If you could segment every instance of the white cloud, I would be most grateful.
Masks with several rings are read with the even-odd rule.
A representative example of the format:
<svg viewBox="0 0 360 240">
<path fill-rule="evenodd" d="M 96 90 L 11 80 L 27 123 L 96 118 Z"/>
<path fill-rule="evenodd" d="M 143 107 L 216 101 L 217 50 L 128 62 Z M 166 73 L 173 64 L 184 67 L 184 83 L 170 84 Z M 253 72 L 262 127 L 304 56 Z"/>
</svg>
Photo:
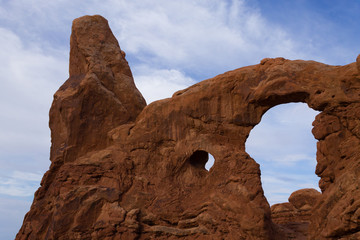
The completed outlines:
<svg viewBox="0 0 360 240">
<path fill-rule="evenodd" d="M 6 88 L 1 93 L 2 98 L 11 96 L 11 93 L 6 92 L 7 88 L 12 88 L 11 90 L 18 91 L 18 94 L 24 97 L 28 97 L 31 102 L 35 100 L 42 104 L 45 95 L 50 100 L 53 93 L 49 93 L 49 91 L 55 91 L 60 83 L 67 79 L 68 65 L 67 53 L 62 53 L 50 55 L 48 53 L 44 53 L 40 45 L 29 48 L 24 47 L 23 41 L 13 32 L 7 29 L 0 28 L 0 49 L 2 52 L 0 59 L 2 64 L 0 69 L 4 74 L 2 77 L 2 84 L 6 84 Z"/>
<path fill-rule="evenodd" d="M 134 69 L 137 75 L 134 75 L 135 81 L 138 88 L 146 100 L 148 104 L 154 101 L 166 98 L 171 97 L 173 93 L 177 91 L 185 88 L 195 84 L 195 81 L 189 77 L 185 76 L 182 72 L 174 69 L 150 69 L 145 66 L 141 66 Z"/>
<path fill-rule="evenodd" d="M 212 75 L 234 68 L 259 62 L 261 58 L 272 56 L 283 56 L 293 58 L 302 57 L 303 51 L 296 52 L 294 41 L 279 27 L 266 22 L 258 11 L 248 8 L 243 1 L 206 1 L 202 2 L 184 1 L 179 2 L 169 1 L 159 1 L 155 4 L 150 1 L 136 1 L 126 2 L 120 1 L 112 14 L 110 24 L 118 37 L 122 47 L 128 54 L 132 54 L 142 61 L 151 61 L 147 64 L 166 65 L 205 75 L 208 71 Z M 101 11 L 108 12 L 107 5 Z"/>
<path fill-rule="evenodd" d="M 0 194 L 5 195 L 11 196 L 22 197 L 33 196 L 35 191 L 39 186 L 43 173 L 36 173 L 26 172 L 14 171 L 10 176 L 6 177 L 0 177 Z"/>
</svg>

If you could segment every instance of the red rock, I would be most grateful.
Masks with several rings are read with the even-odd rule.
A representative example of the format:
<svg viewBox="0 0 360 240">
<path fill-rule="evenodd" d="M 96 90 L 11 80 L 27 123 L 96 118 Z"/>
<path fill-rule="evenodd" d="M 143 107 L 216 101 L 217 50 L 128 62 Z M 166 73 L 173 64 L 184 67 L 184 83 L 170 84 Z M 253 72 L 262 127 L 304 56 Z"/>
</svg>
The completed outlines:
<svg viewBox="0 0 360 240">
<path fill-rule="evenodd" d="M 289 198 L 289 202 L 285 203 L 276 204 L 271 207 L 271 216 L 274 223 L 278 224 L 282 232 L 284 232 L 288 239 L 307 239 L 308 234 L 308 230 L 311 219 L 312 212 L 314 211 L 314 207 L 317 203 L 321 196 L 321 193 L 314 189 L 302 189 L 292 193 Z"/>
<path fill-rule="evenodd" d="M 119 125 L 133 121 L 146 105 L 145 100 L 135 86 L 131 71 L 117 41 L 109 28 L 107 20 L 100 16 L 94 16 L 75 19 L 72 27 L 69 71 L 70 77 L 55 94 L 53 103 L 50 112 L 50 126 L 52 133 L 51 161 L 54 161 L 66 154 L 68 160 L 73 159 L 89 151 L 103 148 L 106 144 L 108 131 Z"/>
<path fill-rule="evenodd" d="M 52 132 L 51 165 L 42 182 L 16 239 L 257 239 L 283 239 L 296 237 L 314 239 L 358 239 L 360 229 L 360 178 L 360 80 L 358 62 L 343 66 L 333 66 L 311 61 L 292 61 L 281 58 L 262 60 L 260 64 L 233 70 L 197 84 L 174 94 L 172 98 L 157 101 L 145 107 L 145 102 L 135 86 L 125 58 L 105 19 L 99 16 L 87 16 L 74 20 L 71 40 L 70 77 L 54 96 L 54 101 L 50 111 L 50 127 Z M 245 142 L 252 128 L 259 123 L 263 114 L 273 106 L 290 102 L 305 102 L 312 108 L 322 112 L 315 118 L 313 133 L 318 140 L 317 165 L 316 172 L 319 176 L 322 193 L 317 200 L 305 200 L 295 194 L 289 204 L 303 207 L 316 202 L 308 218 L 309 228 L 299 225 L 299 231 L 291 233 L 289 229 L 273 222 L 270 207 L 264 196 L 261 185 L 259 165 L 245 152 Z M 207 155 L 203 152 L 210 152 L 215 158 L 215 164 L 208 173 L 204 167 Z M 285 207 L 274 207 L 280 213 Z"/>
</svg>

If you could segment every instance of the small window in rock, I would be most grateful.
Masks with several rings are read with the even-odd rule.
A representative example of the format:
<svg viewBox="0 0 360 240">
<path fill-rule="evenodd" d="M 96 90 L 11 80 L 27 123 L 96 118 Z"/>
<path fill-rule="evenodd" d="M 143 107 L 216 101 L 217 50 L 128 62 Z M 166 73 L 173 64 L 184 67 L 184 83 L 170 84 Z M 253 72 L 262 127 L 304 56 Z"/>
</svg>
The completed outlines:
<svg viewBox="0 0 360 240">
<path fill-rule="evenodd" d="M 215 161 L 213 156 L 207 152 L 206 151 L 198 150 L 197 152 L 196 150 L 190 158 L 189 161 L 192 166 L 203 169 L 209 171 L 212 166 L 214 165 L 214 161 Z"/>
</svg>

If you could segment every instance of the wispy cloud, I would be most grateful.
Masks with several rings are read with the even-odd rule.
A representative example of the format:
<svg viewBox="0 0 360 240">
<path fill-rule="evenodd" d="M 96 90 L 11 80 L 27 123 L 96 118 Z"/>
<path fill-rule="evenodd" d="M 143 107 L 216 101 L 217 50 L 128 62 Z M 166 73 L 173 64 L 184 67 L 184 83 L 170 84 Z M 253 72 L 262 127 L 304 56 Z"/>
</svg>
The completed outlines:
<svg viewBox="0 0 360 240">
<path fill-rule="evenodd" d="M 34 193 L 39 186 L 40 182 L 41 179 L 43 174 L 41 173 L 23 172 L 18 171 L 14 171 L 10 176 L 6 176 L 0 177 L 0 194 L 4 195 L 20 197 L 25 197 L 34 195 Z"/>
<path fill-rule="evenodd" d="M 266 169 L 266 171 L 262 171 L 262 177 L 261 175 L 262 185 L 263 189 L 269 203 L 272 205 L 276 203 L 287 202 L 289 197 L 294 191 L 305 188 L 312 188 L 317 189 L 319 192 L 320 190 L 317 183 L 319 178 L 316 177 L 315 174 L 303 173 L 296 173 L 292 172 L 292 174 L 287 174 L 283 171 L 275 171 Z"/>
</svg>

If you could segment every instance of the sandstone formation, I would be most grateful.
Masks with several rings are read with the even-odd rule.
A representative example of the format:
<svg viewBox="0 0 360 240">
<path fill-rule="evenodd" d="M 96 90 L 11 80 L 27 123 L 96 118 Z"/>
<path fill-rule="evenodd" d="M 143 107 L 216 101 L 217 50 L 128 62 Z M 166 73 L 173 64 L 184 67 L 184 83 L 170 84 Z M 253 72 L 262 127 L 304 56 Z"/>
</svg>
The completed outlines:
<svg viewBox="0 0 360 240">
<path fill-rule="evenodd" d="M 260 64 L 241 68 L 217 76 L 175 93 L 172 98 L 157 101 L 147 106 L 134 84 L 129 66 L 105 19 L 99 16 L 85 16 L 74 21 L 71 36 L 70 77 L 56 93 L 50 112 L 50 126 L 52 134 L 51 165 L 43 179 L 16 239 L 247 239 L 301 239 L 307 235 L 308 239 L 360 239 L 360 58 L 354 63 L 343 66 L 332 66 L 312 61 L 292 61 L 281 58 L 262 60 Z M 252 128 L 259 123 L 263 114 L 273 106 L 291 102 L 305 102 L 310 107 L 321 112 L 314 121 L 313 133 L 317 141 L 317 162 L 316 173 L 321 179 L 319 183 L 322 193 L 308 200 L 303 198 L 302 192 L 292 194 L 287 205 L 273 206 L 273 221 L 270 207 L 264 196 L 261 184 L 259 165 L 245 151 L 245 142 Z M 288 235 L 293 230 L 275 214 L 287 208 L 293 210 L 309 209 L 313 205 L 312 210 L 305 215 L 309 227 L 301 230 L 300 235 Z M 214 166 L 208 171 L 204 168 L 209 152 L 215 157 Z"/>
<path fill-rule="evenodd" d="M 272 221 L 278 225 L 285 234 L 288 239 L 306 239 L 309 225 L 314 207 L 321 195 L 317 190 L 313 189 L 301 189 L 291 194 L 289 198 L 289 202 L 285 203 L 275 204 L 271 206 L 271 213 Z"/>
</svg>

